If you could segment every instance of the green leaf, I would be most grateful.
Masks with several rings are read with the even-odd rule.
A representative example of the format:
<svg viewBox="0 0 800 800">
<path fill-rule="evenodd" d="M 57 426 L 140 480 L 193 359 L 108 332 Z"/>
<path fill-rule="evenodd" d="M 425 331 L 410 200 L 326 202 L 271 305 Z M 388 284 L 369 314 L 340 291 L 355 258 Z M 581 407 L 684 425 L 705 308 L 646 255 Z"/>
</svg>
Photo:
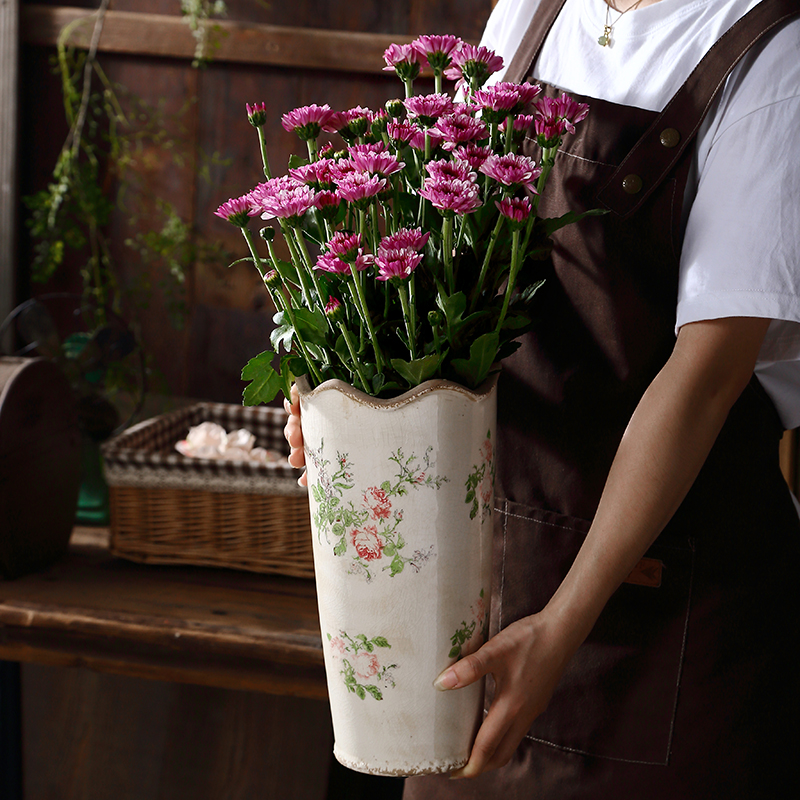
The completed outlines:
<svg viewBox="0 0 800 800">
<path fill-rule="evenodd" d="M 305 342 L 325 346 L 328 327 L 327 321 L 324 314 L 318 310 L 311 311 L 305 308 L 299 308 L 294 311 L 295 322 L 297 330 Z"/>
<path fill-rule="evenodd" d="M 355 692 L 359 698 L 363 700 L 366 696 L 365 687 L 357 683 L 354 687 Z"/>
<path fill-rule="evenodd" d="M 324 499 L 324 492 L 319 484 L 312 484 L 311 488 L 312 496 L 316 503 L 321 503 Z"/>
<path fill-rule="evenodd" d="M 377 686 L 372 685 L 368 685 L 364 687 L 376 700 L 383 700 L 382 693 L 381 693 Z"/>
<path fill-rule="evenodd" d="M 448 658 L 456 658 L 460 655 L 461 651 L 461 647 L 459 646 L 455 646 L 449 651 Z"/>
<path fill-rule="evenodd" d="M 545 281 L 544 280 L 540 280 L 528 286 L 521 292 L 520 297 L 522 302 L 525 303 L 529 302 L 539 289 L 544 285 Z"/>
<path fill-rule="evenodd" d="M 383 553 L 387 556 L 394 556 L 397 551 L 395 545 L 391 544 L 387 544 L 384 548 Z"/>
<path fill-rule="evenodd" d="M 392 648 L 388 641 L 385 637 L 378 636 L 372 640 L 377 647 L 386 648 Z"/>
<path fill-rule="evenodd" d="M 341 556 L 345 554 L 346 550 L 346 541 L 343 539 L 334 546 L 333 553 L 336 556 Z"/>
<path fill-rule="evenodd" d="M 288 169 L 294 169 L 298 168 L 302 166 L 306 166 L 309 162 L 307 158 L 302 157 L 297 154 L 291 154 L 288 160 Z"/>
<path fill-rule="evenodd" d="M 437 304 L 444 313 L 451 328 L 457 328 L 467 307 L 467 299 L 463 292 L 458 292 L 446 298 L 442 301 L 441 295 L 437 295 Z"/>
<path fill-rule="evenodd" d="M 578 212 L 570 211 L 560 217 L 543 219 L 542 222 L 545 233 L 548 237 L 565 226 L 579 221 L 586 217 L 603 215 L 610 212 L 606 209 L 594 209 L 584 212 Z"/>
<path fill-rule="evenodd" d="M 400 573 L 404 570 L 405 564 L 402 558 L 398 554 L 391 563 L 390 568 L 390 576 L 393 577 Z"/>
<path fill-rule="evenodd" d="M 406 361 L 402 359 L 396 358 L 391 359 L 392 367 L 412 386 L 417 386 L 432 376 L 436 371 L 439 365 L 440 360 L 439 355 L 433 354 L 411 361 Z"/>
<path fill-rule="evenodd" d="M 497 355 L 499 339 L 498 335 L 495 331 L 479 336 L 471 346 L 469 359 L 453 359 L 451 363 L 457 374 L 465 380 L 470 388 L 476 388 L 486 379 Z"/>
<path fill-rule="evenodd" d="M 251 381 L 245 388 L 243 394 L 243 404 L 249 406 L 271 402 L 282 388 L 282 378 L 270 364 L 275 357 L 274 353 L 270 351 L 265 351 L 247 362 L 241 373 L 242 380 Z"/>
</svg>

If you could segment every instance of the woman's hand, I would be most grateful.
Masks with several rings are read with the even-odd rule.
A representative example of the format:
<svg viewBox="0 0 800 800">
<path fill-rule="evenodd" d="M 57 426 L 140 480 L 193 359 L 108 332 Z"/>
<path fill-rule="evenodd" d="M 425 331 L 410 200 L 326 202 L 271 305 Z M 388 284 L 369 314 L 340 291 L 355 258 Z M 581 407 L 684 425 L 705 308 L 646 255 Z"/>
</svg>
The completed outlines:
<svg viewBox="0 0 800 800">
<path fill-rule="evenodd" d="M 289 416 L 284 429 L 284 435 L 290 447 L 290 454 L 288 458 L 290 465 L 297 468 L 305 467 L 305 461 L 300 416 L 300 408 L 299 395 L 296 386 L 292 384 L 291 391 L 291 402 L 284 398 L 284 408 Z M 297 481 L 300 485 L 307 486 L 307 474 L 304 472 Z"/>
<path fill-rule="evenodd" d="M 570 642 L 569 627 L 558 624 L 546 611 L 517 621 L 501 631 L 474 653 L 449 666 L 437 679 L 434 685 L 441 690 L 457 689 L 475 682 L 490 672 L 495 678 L 496 690 L 492 704 L 479 730 L 467 765 L 451 773 L 452 778 L 470 778 L 507 764 L 532 723 L 545 709 L 568 662 L 580 642 Z"/>
</svg>

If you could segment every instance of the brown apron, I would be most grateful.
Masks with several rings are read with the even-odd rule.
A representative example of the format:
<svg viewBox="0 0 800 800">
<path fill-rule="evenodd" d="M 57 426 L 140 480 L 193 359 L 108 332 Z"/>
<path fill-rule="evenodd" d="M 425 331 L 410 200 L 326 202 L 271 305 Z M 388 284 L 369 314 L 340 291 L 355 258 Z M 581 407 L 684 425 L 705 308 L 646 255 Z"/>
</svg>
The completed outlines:
<svg viewBox="0 0 800 800">
<path fill-rule="evenodd" d="M 546 711 L 534 723 L 510 765 L 473 781 L 448 781 L 445 775 L 406 780 L 405 799 L 448 798 L 670 800 L 793 796 L 800 786 L 795 760 L 798 747 L 798 640 L 800 524 L 777 462 L 782 429 L 774 408 L 755 377 L 735 405 L 687 499 L 638 567 L 613 597 L 564 675 Z M 591 113 L 560 151 L 540 212 L 555 217 L 569 209 L 607 207 L 611 212 L 560 231 L 538 304 L 537 327 L 504 367 L 499 393 L 497 525 L 492 611 L 494 631 L 541 609 L 561 582 L 586 534 L 623 432 L 641 396 L 673 350 L 683 195 L 697 130 L 724 79 L 749 48 L 785 20 L 800 13 L 800 0 L 765 0 L 721 38 L 661 114 L 586 97 Z M 508 72 L 508 81 L 526 77 L 564 0 L 543 1 Z"/>
</svg>

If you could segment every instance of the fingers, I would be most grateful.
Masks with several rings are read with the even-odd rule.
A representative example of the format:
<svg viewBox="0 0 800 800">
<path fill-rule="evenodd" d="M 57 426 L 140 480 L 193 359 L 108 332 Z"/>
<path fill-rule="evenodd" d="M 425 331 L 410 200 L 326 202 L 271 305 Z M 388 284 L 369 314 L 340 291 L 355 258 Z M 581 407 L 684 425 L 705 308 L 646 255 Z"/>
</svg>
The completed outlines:
<svg viewBox="0 0 800 800">
<path fill-rule="evenodd" d="M 467 656 L 445 669 L 434 681 L 434 686 L 442 691 L 460 688 L 471 684 L 488 674 L 490 670 L 482 648 L 471 655 Z"/>
<path fill-rule="evenodd" d="M 287 459 L 292 467 L 299 468 L 305 467 L 305 458 L 303 446 L 303 439 L 300 418 L 300 408 L 299 395 L 296 386 L 292 384 L 291 391 L 291 400 L 285 398 L 283 404 L 288 417 L 284 430 L 284 435 L 290 447 L 290 453 Z M 307 486 L 307 477 L 305 473 L 298 479 L 298 483 L 303 486 Z"/>
</svg>

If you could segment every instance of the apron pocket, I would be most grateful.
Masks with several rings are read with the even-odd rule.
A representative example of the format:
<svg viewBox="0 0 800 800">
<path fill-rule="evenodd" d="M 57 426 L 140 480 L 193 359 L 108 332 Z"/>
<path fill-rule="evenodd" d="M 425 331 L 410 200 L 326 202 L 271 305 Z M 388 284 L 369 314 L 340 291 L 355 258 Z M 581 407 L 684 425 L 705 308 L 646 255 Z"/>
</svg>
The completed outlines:
<svg viewBox="0 0 800 800">
<path fill-rule="evenodd" d="M 560 748 L 603 758 L 640 763 L 665 765 L 669 758 L 689 615 L 694 559 L 694 549 L 688 540 L 686 544 L 654 543 L 639 566 L 611 598 L 592 631 L 568 667 L 547 708 L 530 729 L 528 738 Z M 496 584 L 493 615 L 499 629 L 521 617 L 541 611 L 566 574 L 587 533 L 590 523 L 501 499 L 496 510 L 500 531 L 495 543 Z"/>
</svg>

